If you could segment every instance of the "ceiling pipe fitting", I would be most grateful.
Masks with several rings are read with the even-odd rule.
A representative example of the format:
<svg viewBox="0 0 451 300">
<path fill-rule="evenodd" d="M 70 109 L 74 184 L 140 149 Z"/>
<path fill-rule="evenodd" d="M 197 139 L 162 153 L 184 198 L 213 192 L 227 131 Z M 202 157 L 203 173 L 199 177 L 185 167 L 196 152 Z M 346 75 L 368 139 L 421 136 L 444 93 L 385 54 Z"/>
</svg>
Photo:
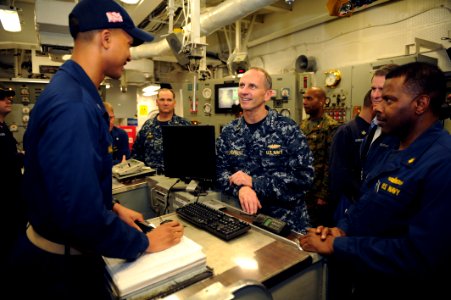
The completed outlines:
<svg viewBox="0 0 451 300">
<path fill-rule="evenodd" d="M 264 7 L 277 2 L 277 0 L 259 0 L 255 1 L 243 0 L 228 0 L 209 10 L 200 16 L 200 28 L 201 36 L 206 36 L 227 25 L 231 24 L 240 19 Z M 132 59 L 146 58 L 150 58 L 158 56 L 172 56 L 172 52 L 165 38 L 157 42 L 140 45 L 141 46 L 131 48 L 131 55 Z M 191 23 L 185 26 L 183 30 L 190 31 L 191 29 Z"/>
</svg>

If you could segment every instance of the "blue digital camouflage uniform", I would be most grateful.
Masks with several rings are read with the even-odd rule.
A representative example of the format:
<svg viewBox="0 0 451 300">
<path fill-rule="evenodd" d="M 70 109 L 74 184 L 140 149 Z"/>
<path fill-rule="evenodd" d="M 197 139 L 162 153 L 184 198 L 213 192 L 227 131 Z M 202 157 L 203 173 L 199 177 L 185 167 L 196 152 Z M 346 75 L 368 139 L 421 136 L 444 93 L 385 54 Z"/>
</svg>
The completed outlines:
<svg viewBox="0 0 451 300">
<path fill-rule="evenodd" d="M 234 120 L 223 128 L 222 132 L 217 141 L 217 178 L 218 184 L 222 191 L 237 197 L 239 186 L 229 184 L 229 176 L 240 170 L 252 176 L 253 187 L 262 205 L 262 213 L 278 218 L 286 222 L 295 231 L 302 232 L 310 226 L 309 218 L 304 200 L 305 193 L 310 187 L 313 180 L 314 171 L 312 165 L 313 158 L 305 137 L 299 129 L 298 125 L 291 119 L 281 116 L 277 112 L 266 107 L 269 113 L 260 126 L 252 134 L 243 117 Z"/>
<path fill-rule="evenodd" d="M 320 198 L 328 202 L 329 180 L 329 166 L 330 148 L 334 134 L 339 125 L 339 123 L 327 114 L 323 114 L 323 117 L 317 120 L 313 120 L 307 119 L 302 121 L 301 128 L 307 139 L 308 144 L 313 154 L 314 160 L 313 164 L 315 171 L 314 179 L 312 187 L 308 192 L 306 196 L 306 201 L 313 226 L 322 225 L 331 225 L 332 219 L 332 212 L 333 208 L 329 206 L 321 208 L 316 205 L 316 199 Z"/>
<path fill-rule="evenodd" d="M 132 158 L 142 161 L 148 166 L 155 169 L 160 173 L 164 173 L 163 150 L 162 132 L 160 123 L 157 119 L 158 115 L 153 118 L 146 121 L 138 133 L 132 148 Z M 172 119 L 167 122 L 167 125 L 191 125 L 190 121 L 176 115 L 173 115 Z"/>
</svg>

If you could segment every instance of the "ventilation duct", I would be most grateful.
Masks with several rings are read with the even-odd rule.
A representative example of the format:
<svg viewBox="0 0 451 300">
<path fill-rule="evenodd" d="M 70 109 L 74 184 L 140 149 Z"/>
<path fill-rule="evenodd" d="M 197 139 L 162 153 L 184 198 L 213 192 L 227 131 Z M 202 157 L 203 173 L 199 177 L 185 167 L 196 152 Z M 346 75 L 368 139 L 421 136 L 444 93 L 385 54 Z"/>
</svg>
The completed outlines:
<svg viewBox="0 0 451 300">
<path fill-rule="evenodd" d="M 259 0 L 255 1 L 243 0 L 228 0 L 211 9 L 200 16 L 200 24 L 201 36 L 206 36 L 221 28 L 234 22 L 258 10 L 277 2 L 277 0 Z M 131 53 L 132 59 L 155 57 L 162 56 L 172 56 L 171 49 L 166 39 L 163 39 L 158 42 L 142 45 L 131 49 Z M 183 27 L 186 32 L 191 31 L 191 23 Z"/>
<path fill-rule="evenodd" d="M 62 51 L 69 53 L 71 52 L 70 50 L 73 46 L 73 38 L 68 34 L 69 30 L 68 23 L 68 17 L 67 17 L 75 5 L 75 2 L 52 1 L 48 0 L 36 0 L 36 4 L 35 8 L 36 12 L 36 25 L 38 33 L 39 42 L 44 52 L 50 51 L 56 49 L 58 53 Z"/>
</svg>

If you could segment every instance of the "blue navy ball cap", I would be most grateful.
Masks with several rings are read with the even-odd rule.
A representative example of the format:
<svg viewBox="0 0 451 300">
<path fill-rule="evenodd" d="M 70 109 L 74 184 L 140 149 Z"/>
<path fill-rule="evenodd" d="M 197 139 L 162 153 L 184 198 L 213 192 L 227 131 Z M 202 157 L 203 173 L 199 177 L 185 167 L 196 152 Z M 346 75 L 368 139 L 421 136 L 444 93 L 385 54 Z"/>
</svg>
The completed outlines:
<svg viewBox="0 0 451 300">
<path fill-rule="evenodd" d="M 7 97 L 11 97 L 15 96 L 15 91 L 10 89 L 2 88 L 0 88 L 0 99 L 2 99 L 2 100 Z"/>
<path fill-rule="evenodd" d="M 155 38 L 150 34 L 136 27 L 131 18 L 122 6 L 112 0 L 81 0 L 73 9 L 69 16 L 69 25 L 71 36 L 75 39 L 78 33 L 94 30 L 105 29 L 122 29 L 130 35 L 134 39 L 132 46 L 137 46 L 143 43 L 152 41 Z"/>
</svg>

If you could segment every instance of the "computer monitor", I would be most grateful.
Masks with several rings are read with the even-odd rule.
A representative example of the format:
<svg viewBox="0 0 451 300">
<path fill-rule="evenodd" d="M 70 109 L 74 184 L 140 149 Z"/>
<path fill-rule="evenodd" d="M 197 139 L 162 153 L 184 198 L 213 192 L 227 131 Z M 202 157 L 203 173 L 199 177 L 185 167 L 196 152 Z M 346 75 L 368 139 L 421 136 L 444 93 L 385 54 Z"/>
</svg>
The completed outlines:
<svg viewBox="0 0 451 300">
<path fill-rule="evenodd" d="M 226 113 L 233 113 L 233 105 L 239 105 L 238 89 L 239 83 L 237 82 L 228 82 L 230 83 L 215 84 L 215 114 Z"/>
<path fill-rule="evenodd" d="M 199 183 L 198 189 L 204 190 L 214 187 L 216 176 L 216 160 L 215 137 L 215 127 L 211 125 L 168 126 L 162 126 L 164 168 L 164 173 L 166 177 L 179 178 L 185 182 L 195 181 Z"/>
</svg>

